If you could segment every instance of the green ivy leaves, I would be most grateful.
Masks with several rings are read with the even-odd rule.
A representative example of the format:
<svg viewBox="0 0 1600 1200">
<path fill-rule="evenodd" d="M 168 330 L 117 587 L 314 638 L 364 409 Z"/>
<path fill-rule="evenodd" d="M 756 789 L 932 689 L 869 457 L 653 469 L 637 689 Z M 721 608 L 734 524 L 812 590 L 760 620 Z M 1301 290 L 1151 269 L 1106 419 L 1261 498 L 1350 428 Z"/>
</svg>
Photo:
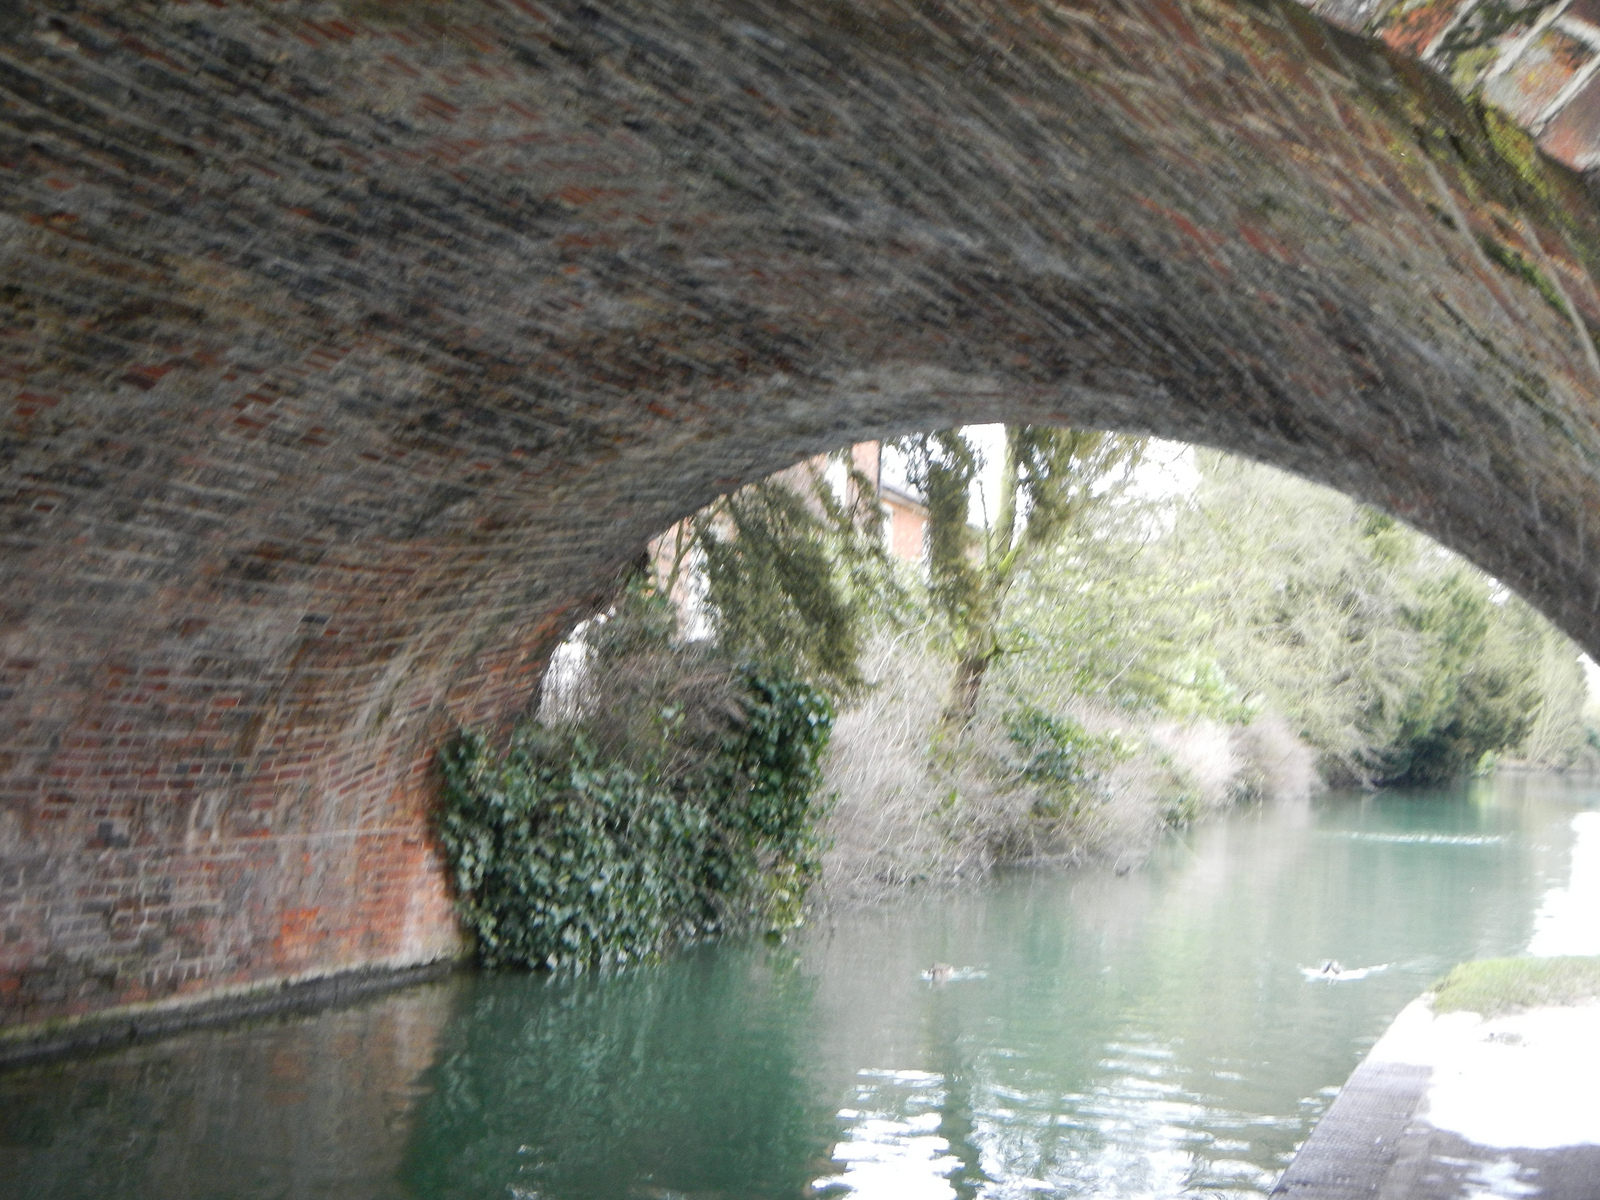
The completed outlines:
<svg viewBox="0 0 1600 1200">
<path fill-rule="evenodd" d="M 1095 790 L 1105 770 L 1131 756 L 1132 750 L 1117 736 L 1096 736 L 1071 719 L 1053 717 L 1033 705 L 1022 705 L 1008 713 L 1005 719 L 1008 738 L 1019 753 L 1019 775 L 1029 782 L 1040 786 L 1046 798 L 1035 808 L 1035 816 L 1058 818 L 1072 814 L 1097 799 Z"/>
<path fill-rule="evenodd" d="M 436 825 L 449 859 L 461 917 L 475 935 L 485 964 L 583 970 L 644 960 L 677 943 L 760 924 L 780 928 L 798 923 L 807 888 L 818 871 L 821 759 L 832 730 L 833 704 L 823 692 L 777 669 L 749 667 L 743 671 L 744 713 L 707 766 L 688 778 L 603 758 L 579 732 L 523 726 L 500 757 L 481 734 L 464 730 L 441 754 L 444 796 Z"/>
</svg>

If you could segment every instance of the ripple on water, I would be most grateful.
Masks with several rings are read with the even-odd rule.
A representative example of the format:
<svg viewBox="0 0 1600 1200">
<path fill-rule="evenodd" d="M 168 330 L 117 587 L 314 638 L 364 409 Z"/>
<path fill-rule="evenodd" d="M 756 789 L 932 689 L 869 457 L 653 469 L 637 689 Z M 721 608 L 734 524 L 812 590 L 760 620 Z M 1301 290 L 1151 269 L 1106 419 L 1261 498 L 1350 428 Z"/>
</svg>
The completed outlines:
<svg viewBox="0 0 1600 1200">
<path fill-rule="evenodd" d="M 948 1153 L 951 1143 L 939 1134 L 946 1096 L 943 1075 L 922 1070 L 866 1069 L 859 1071 L 853 1106 L 838 1111 L 843 1135 L 831 1155 L 844 1168 L 837 1174 L 816 1179 L 811 1186 L 820 1193 L 850 1193 L 875 1200 L 953 1200 L 957 1193 L 947 1177 L 962 1166 L 961 1160 Z"/>
<path fill-rule="evenodd" d="M 563 979 L 487 974 L 312 1018 L 194 1036 L 0 1077 L 0 1200 L 25 1179 L 28 1200 L 192 1200 L 218 1194 L 263 1200 L 295 1193 L 353 1200 L 619 1200 L 798 1199 L 810 1190 L 835 1200 L 1164 1200 L 1263 1197 L 1360 1058 L 1402 1008 L 1456 961 L 1550 947 L 1591 932 L 1600 845 L 1596 792 L 1524 779 L 1447 793 L 1330 797 L 1311 806 L 1252 809 L 1171 838 L 1135 876 L 1092 871 L 1007 873 L 984 887 L 848 915 L 775 948 L 759 943 L 698 947 L 661 964 L 604 978 Z M 1308 983 L 1297 968 L 1334 959 L 1367 973 L 1346 987 Z"/>
</svg>

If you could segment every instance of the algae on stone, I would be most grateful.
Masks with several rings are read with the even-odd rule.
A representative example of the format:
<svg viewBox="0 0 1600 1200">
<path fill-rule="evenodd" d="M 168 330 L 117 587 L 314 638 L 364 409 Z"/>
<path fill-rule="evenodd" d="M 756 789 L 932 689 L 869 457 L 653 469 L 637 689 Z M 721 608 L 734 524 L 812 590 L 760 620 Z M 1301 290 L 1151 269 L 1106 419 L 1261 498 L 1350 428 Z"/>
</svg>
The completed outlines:
<svg viewBox="0 0 1600 1200">
<path fill-rule="evenodd" d="M 1435 985 L 1432 1007 L 1436 1013 L 1459 1011 L 1477 1012 L 1486 1018 L 1540 1006 L 1569 1005 L 1600 999 L 1600 956 L 1592 957 L 1522 957 L 1480 960 L 1459 964 Z"/>
</svg>

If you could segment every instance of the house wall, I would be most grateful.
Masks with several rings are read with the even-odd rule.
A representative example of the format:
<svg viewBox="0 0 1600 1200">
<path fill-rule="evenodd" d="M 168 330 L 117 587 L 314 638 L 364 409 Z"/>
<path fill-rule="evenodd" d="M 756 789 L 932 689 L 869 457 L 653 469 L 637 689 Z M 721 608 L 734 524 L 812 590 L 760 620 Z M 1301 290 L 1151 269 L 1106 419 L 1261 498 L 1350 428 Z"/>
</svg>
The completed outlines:
<svg viewBox="0 0 1600 1200">
<path fill-rule="evenodd" d="M 927 557 L 927 518 L 925 509 L 897 495 L 887 495 L 883 504 L 889 515 L 889 547 L 892 554 L 906 561 L 921 562 Z"/>
<path fill-rule="evenodd" d="M 1580 172 L 1600 166 L 1600 0 L 1526 0 L 1522 4 L 1499 0 L 1311 0 L 1311 10 L 1343 27 L 1375 35 L 1445 75 L 1463 94 L 1479 95 L 1537 138 L 1541 150 Z"/>
</svg>

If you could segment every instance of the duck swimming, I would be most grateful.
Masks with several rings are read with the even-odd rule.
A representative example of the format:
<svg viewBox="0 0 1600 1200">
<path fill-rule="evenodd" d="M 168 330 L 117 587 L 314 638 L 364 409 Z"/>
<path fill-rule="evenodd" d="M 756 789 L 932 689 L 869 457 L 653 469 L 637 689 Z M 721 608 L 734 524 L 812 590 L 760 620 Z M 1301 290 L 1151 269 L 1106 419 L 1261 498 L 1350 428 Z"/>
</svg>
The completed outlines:
<svg viewBox="0 0 1600 1200">
<path fill-rule="evenodd" d="M 1325 960 L 1320 967 L 1301 967 L 1301 973 L 1308 981 L 1343 982 L 1360 980 L 1372 974 L 1384 971 L 1391 964 L 1383 964 L 1366 967 L 1347 968 L 1336 960 Z"/>
</svg>

